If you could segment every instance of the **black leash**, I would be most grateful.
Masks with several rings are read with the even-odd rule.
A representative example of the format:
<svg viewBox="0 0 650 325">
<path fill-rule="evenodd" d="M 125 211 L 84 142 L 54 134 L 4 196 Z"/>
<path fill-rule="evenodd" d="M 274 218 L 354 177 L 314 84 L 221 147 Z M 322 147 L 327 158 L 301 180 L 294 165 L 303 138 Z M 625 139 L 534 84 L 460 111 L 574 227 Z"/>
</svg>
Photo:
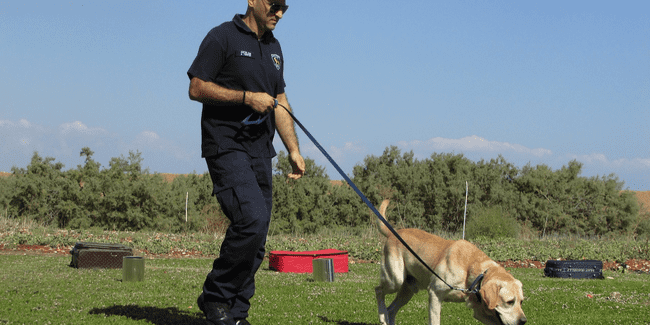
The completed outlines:
<svg viewBox="0 0 650 325">
<path fill-rule="evenodd" d="M 483 279 L 485 272 L 478 276 L 469 289 L 456 288 L 450 285 L 435 272 L 429 265 L 424 262 L 404 240 L 384 217 L 379 212 L 374 206 L 343 171 L 318 142 L 307 130 L 293 114 L 288 108 L 281 104 L 280 105 L 276 98 L 274 107 L 275 109 L 278 105 L 284 108 L 287 112 L 314 144 L 319 149 L 345 180 L 354 190 L 357 194 L 379 219 L 395 236 L 419 262 L 424 266 L 435 276 L 451 289 L 461 291 L 468 294 L 477 293 L 480 289 L 481 280 Z"/>
</svg>

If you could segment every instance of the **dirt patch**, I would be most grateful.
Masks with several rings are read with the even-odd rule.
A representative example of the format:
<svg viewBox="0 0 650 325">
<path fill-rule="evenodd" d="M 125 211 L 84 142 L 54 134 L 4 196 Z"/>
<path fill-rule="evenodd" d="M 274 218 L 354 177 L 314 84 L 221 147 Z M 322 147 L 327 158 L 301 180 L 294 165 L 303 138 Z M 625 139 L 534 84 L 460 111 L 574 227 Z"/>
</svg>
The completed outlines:
<svg viewBox="0 0 650 325">
<path fill-rule="evenodd" d="M 497 263 L 504 267 L 515 268 L 532 268 L 543 269 L 545 266 L 545 262 L 529 260 L 519 261 L 515 261 L 510 260 L 506 261 L 498 261 Z"/>
<path fill-rule="evenodd" d="M 66 249 L 62 247 L 54 248 L 48 246 L 40 245 L 19 245 L 14 248 L 7 248 L 5 244 L 0 244 L 0 255 L 28 255 L 51 256 L 61 256 L 69 253 L 70 249 Z"/>
</svg>

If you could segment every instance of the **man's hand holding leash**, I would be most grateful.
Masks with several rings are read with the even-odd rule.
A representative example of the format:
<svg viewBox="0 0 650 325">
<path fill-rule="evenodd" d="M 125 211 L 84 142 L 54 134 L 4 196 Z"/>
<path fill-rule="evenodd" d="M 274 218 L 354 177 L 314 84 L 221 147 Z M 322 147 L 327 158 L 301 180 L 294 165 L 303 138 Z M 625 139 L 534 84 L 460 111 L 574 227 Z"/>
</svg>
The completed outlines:
<svg viewBox="0 0 650 325">
<path fill-rule="evenodd" d="M 262 115 L 268 114 L 275 109 L 275 103 L 276 99 L 266 93 L 262 92 L 253 92 L 245 91 L 244 94 L 243 103 L 252 108 L 256 112 Z"/>
<path fill-rule="evenodd" d="M 277 108 L 277 106 L 281 106 L 281 109 L 275 109 L 275 115 L 277 131 L 289 153 L 289 158 L 292 168 L 292 172 L 287 176 L 292 179 L 299 179 L 305 174 L 305 163 L 303 158 L 300 153 L 297 136 L 295 130 L 294 121 L 290 114 L 289 114 L 292 110 L 289 104 L 285 93 L 283 93 L 278 95 L 278 99 L 274 99 L 273 108 Z"/>
<path fill-rule="evenodd" d="M 299 179 L 305 174 L 305 162 L 299 151 L 299 147 L 293 119 L 288 113 L 291 109 L 285 94 L 280 94 L 277 99 L 263 92 L 248 92 L 244 91 L 242 102 L 264 117 L 260 118 L 259 122 L 266 118 L 266 115 L 274 111 L 276 116 L 276 124 L 277 130 L 285 146 L 289 152 L 289 161 L 292 167 L 292 172 L 287 176 L 292 179 Z M 277 106 L 282 106 L 282 109 L 276 110 Z M 246 123 L 256 123 L 254 122 L 249 122 L 247 117 Z"/>
</svg>

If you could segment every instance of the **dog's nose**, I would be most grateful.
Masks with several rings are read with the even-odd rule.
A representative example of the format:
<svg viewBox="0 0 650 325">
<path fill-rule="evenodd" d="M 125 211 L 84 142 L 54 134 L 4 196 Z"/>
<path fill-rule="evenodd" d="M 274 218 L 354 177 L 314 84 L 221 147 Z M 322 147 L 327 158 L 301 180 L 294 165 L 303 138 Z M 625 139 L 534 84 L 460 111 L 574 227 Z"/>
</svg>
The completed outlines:
<svg viewBox="0 0 650 325">
<path fill-rule="evenodd" d="M 524 317 L 520 319 L 518 323 L 518 325 L 524 325 L 527 321 L 527 319 L 528 318 Z"/>
</svg>

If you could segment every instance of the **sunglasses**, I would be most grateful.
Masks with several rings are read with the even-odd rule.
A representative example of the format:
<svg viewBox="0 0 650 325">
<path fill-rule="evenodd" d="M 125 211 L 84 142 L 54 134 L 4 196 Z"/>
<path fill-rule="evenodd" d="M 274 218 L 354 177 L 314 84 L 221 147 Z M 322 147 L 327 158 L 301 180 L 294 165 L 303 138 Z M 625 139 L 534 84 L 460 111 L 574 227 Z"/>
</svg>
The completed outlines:
<svg viewBox="0 0 650 325">
<path fill-rule="evenodd" d="M 277 3 L 273 3 L 270 7 L 270 11 L 272 14 L 276 14 L 278 11 L 282 11 L 283 15 L 287 11 L 289 6 L 287 5 L 282 5 Z"/>
</svg>

